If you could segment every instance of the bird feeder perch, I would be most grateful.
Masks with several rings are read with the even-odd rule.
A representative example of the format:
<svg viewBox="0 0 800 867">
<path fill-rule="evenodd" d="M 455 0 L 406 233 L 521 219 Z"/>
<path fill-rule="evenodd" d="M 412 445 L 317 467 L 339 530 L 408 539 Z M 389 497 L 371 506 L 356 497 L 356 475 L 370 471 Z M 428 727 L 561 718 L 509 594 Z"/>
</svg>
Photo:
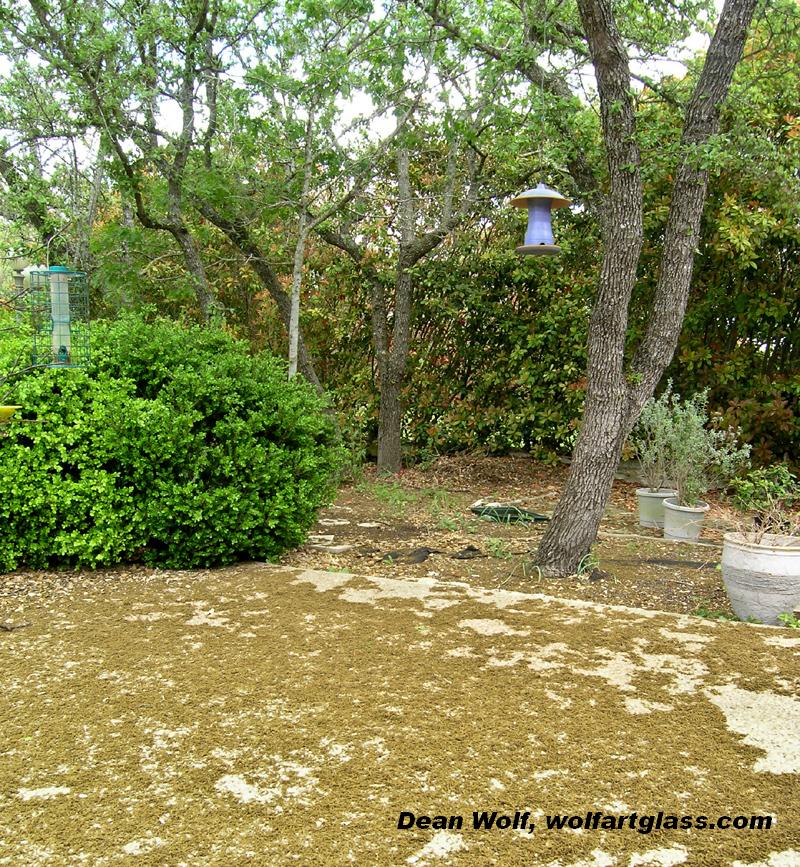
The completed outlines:
<svg viewBox="0 0 800 867">
<path fill-rule="evenodd" d="M 528 224 L 524 244 L 516 248 L 516 252 L 521 255 L 558 255 L 562 249 L 555 244 L 551 224 L 551 209 L 568 206 L 571 202 L 556 191 L 547 187 L 540 183 L 536 188 L 528 190 L 511 200 L 511 206 L 528 208 Z"/>
</svg>

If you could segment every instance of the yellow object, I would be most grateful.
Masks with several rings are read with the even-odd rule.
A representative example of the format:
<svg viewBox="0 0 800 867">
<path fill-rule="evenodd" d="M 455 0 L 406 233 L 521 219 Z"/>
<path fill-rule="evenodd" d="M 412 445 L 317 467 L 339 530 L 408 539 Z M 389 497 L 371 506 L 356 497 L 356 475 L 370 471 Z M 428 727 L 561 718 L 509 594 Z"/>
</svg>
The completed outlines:
<svg viewBox="0 0 800 867">
<path fill-rule="evenodd" d="M 4 425 L 9 423 L 16 410 L 23 408 L 20 406 L 11 405 L 7 406 L 0 406 L 0 425 Z"/>
</svg>

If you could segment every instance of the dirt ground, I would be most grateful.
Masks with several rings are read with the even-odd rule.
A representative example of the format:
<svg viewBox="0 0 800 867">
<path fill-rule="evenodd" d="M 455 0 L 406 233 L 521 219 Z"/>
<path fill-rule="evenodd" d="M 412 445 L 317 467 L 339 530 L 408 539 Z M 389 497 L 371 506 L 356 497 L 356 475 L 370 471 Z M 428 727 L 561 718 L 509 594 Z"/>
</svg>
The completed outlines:
<svg viewBox="0 0 800 867">
<path fill-rule="evenodd" d="M 478 498 L 503 500 L 549 514 L 566 471 L 518 459 L 459 458 L 408 471 L 391 484 L 369 475 L 343 488 L 304 544 L 277 564 L 253 563 L 188 572 L 130 568 L 90 573 L 17 573 L 0 577 L 0 866 L 133 865 L 191 867 L 374 865 L 378 867 L 675 867 L 799 867 L 797 806 L 800 792 L 800 637 L 793 630 L 703 619 L 686 613 L 728 610 L 716 565 L 727 514 L 716 502 L 702 545 L 668 543 L 636 525 L 634 483 L 618 482 L 594 555 L 574 578 L 556 582 L 539 579 L 528 564 L 543 525 L 504 525 L 476 518 L 468 508 Z M 707 823 L 734 816 L 771 822 L 770 829 L 734 831 Z M 706 817 L 706 828 L 653 827 L 656 817 Z M 482 812 L 509 818 L 491 831 L 473 824 Z M 585 822 L 587 827 L 547 828 L 554 814 Z M 400 829 L 401 813 L 438 820 Z"/>
<path fill-rule="evenodd" d="M 256 564 L 178 573 L 138 570 L 73 577 L 70 586 L 44 586 L 0 599 L 0 620 L 29 625 L 0 633 L 0 864 L 8 867 L 138 865 L 149 867 L 258 867 L 364 865 L 371 867 L 796 867 L 800 862 L 797 804 L 800 797 L 800 638 L 785 630 L 557 599 L 427 577 L 406 580 Z M 722 817 L 758 818 L 759 827 L 723 830 Z M 491 830 L 474 826 L 481 813 L 504 818 Z M 572 816 L 568 827 L 547 827 L 553 816 Z M 414 814 L 414 827 L 400 828 L 402 814 Z M 705 827 L 678 825 L 704 817 Z"/>
<path fill-rule="evenodd" d="M 735 517 L 714 494 L 708 498 L 712 506 L 700 544 L 665 541 L 660 530 L 639 528 L 634 482 L 617 480 L 596 546 L 579 574 L 564 580 L 543 579 L 531 566 L 532 554 L 544 530 L 545 524 L 504 524 L 477 518 L 469 509 L 477 499 L 511 502 L 545 515 L 553 513 L 568 467 L 539 465 L 527 457 L 456 457 L 439 459 L 427 469 L 407 469 L 394 481 L 381 481 L 371 469 L 361 479 L 342 488 L 333 506 L 323 511 L 306 545 L 282 558 L 285 565 L 350 571 L 388 577 L 431 578 L 471 582 L 479 586 L 509 589 L 682 613 L 732 614 L 718 568 L 723 533 L 736 527 Z M 479 549 L 480 555 L 466 560 L 453 558 L 469 546 Z M 434 552 L 421 562 L 411 562 L 424 556 L 426 548 Z"/>
</svg>

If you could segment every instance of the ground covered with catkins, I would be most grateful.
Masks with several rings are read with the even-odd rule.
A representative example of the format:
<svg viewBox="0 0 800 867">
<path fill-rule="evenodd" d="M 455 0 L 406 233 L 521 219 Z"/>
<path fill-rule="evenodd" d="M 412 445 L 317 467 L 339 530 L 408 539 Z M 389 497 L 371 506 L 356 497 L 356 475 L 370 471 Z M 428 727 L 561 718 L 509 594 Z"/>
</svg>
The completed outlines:
<svg viewBox="0 0 800 867">
<path fill-rule="evenodd" d="M 20 628 L 0 631 L 0 864 L 19 865 L 427 865 L 511 865 L 597 867 L 682 864 L 787 867 L 800 864 L 800 638 L 793 631 L 565 599 L 437 576 L 403 577 L 258 564 L 201 572 L 130 571 L 71 577 L 68 586 L 51 581 L 8 582 L 0 604 L 0 621 Z M 721 828 L 731 821 L 750 824 L 756 816 L 761 828 Z M 562 829 L 549 827 L 555 816 L 570 817 Z M 485 812 L 495 827 L 473 827 Z"/>
</svg>

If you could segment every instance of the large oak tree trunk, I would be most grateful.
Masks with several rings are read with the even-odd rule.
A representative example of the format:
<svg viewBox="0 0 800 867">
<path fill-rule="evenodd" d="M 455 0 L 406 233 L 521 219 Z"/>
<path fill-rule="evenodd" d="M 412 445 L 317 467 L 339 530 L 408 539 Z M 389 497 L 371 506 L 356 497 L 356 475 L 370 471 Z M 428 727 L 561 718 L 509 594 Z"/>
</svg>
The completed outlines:
<svg viewBox="0 0 800 867">
<path fill-rule="evenodd" d="M 635 109 L 630 94 L 630 79 L 627 56 L 615 24 L 611 0 L 577 0 L 597 79 L 610 179 L 604 227 L 604 257 L 589 332 L 587 390 L 583 419 L 565 489 L 537 552 L 535 563 L 545 575 L 564 576 L 575 572 L 594 541 L 607 503 L 624 442 L 674 354 L 684 317 L 707 188 L 708 172 L 702 169 L 698 151 L 719 128 L 719 113 L 741 54 L 757 0 L 727 0 L 701 74 L 686 111 L 680 161 L 676 173 L 661 260 L 659 277 L 646 332 L 627 371 L 624 353 L 629 305 L 642 239 L 640 157 L 635 137 Z"/>
</svg>

